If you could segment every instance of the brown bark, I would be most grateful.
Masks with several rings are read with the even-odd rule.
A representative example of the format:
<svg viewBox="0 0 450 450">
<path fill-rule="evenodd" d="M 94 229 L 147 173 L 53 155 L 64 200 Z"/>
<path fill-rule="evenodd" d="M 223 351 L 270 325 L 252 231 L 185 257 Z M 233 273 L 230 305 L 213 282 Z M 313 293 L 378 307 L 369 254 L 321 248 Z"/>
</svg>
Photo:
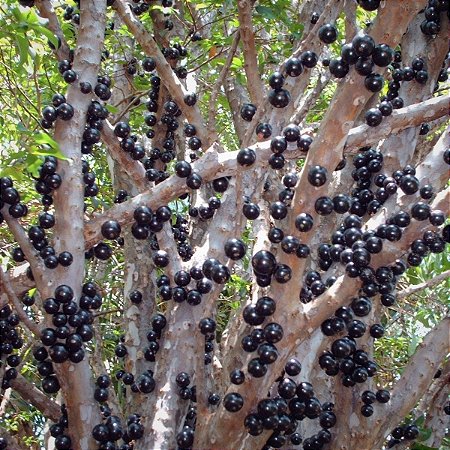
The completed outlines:
<svg viewBox="0 0 450 450">
<path fill-rule="evenodd" d="M 16 436 L 14 436 L 2 427 L 0 427 L 0 436 L 6 439 L 8 446 L 8 450 L 30 450 L 25 445 L 21 445 L 19 441 Z"/>
<path fill-rule="evenodd" d="M 123 151 L 121 147 L 118 138 L 115 136 L 113 128 L 109 122 L 105 121 L 103 125 L 103 129 L 101 131 L 102 141 L 106 146 L 109 154 L 116 164 L 120 166 L 120 170 L 126 173 L 127 176 L 132 180 L 132 184 L 138 192 L 142 192 L 149 187 L 149 183 L 145 177 L 145 171 L 143 165 L 139 162 L 132 159 L 130 155 Z"/>
<path fill-rule="evenodd" d="M 30 266 L 36 286 L 40 289 L 43 289 L 46 283 L 47 270 L 44 265 L 37 251 L 32 246 L 24 229 L 18 221 L 10 216 L 9 212 L 5 210 L 2 213 L 10 231 L 11 231 L 16 241 L 22 250 Z"/>
<path fill-rule="evenodd" d="M 239 26 L 244 58 L 244 67 L 247 79 L 247 87 L 252 103 L 257 104 L 260 99 L 264 98 L 265 90 L 263 86 L 258 67 L 258 63 L 257 52 L 255 44 L 255 36 L 252 24 L 252 10 L 254 2 L 253 0 L 238 0 L 237 3 L 238 15 L 240 27 Z"/>
<path fill-rule="evenodd" d="M 69 87 L 66 97 L 68 103 L 74 107 L 74 117 L 68 122 L 57 121 L 54 138 L 58 143 L 62 153 L 70 160 L 58 162 L 58 170 L 62 178 L 62 184 L 55 193 L 54 200 L 56 224 L 54 230 L 54 247 L 57 252 L 70 251 L 73 257 L 73 264 L 67 268 L 59 267 L 54 269 L 45 289 L 40 289 L 40 293 L 43 298 L 50 296 L 58 285 L 66 284 L 72 287 L 76 298 L 80 296 L 84 275 L 84 258 L 85 246 L 83 234 L 84 219 L 83 215 L 84 189 L 82 178 L 81 153 L 81 144 L 86 118 L 86 113 L 91 101 L 90 96 L 82 94 L 78 87 L 78 82 Z M 87 355 L 84 360 L 77 364 L 66 362 L 55 367 L 69 415 L 69 433 L 75 450 L 95 449 L 96 445 L 91 435 L 92 426 L 100 421 L 98 406 L 93 397 L 94 387 Z M 80 11 L 80 24 L 72 69 L 77 73 L 78 80 L 86 81 L 95 86 L 102 53 L 106 15 L 106 0 L 99 1 L 82 1 Z"/>
<path fill-rule="evenodd" d="M 415 132 L 417 126 L 426 121 L 431 121 L 441 117 L 445 117 L 449 111 L 449 100 L 444 96 L 439 96 L 410 105 L 394 111 L 390 117 L 377 127 L 371 127 L 366 124 L 353 128 L 349 131 L 345 147 L 351 147 L 355 148 L 373 144 L 384 138 L 392 144 L 397 136 L 401 136 L 406 132 Z M 415 146 L 415 141 L 409 140 L 400 142 L 396 141 L 395 149 L 401 149 L 405 151 L 412 148 L 413 153 Z M 387 170 L 386 173 L 391 173 L 392 171 L 404 166 L 399 163 L 393 166 L 391 171 Z M 383 148 L 388 148 L 384 143 Z M 402 160 L 406 163 L 408 159 Z"/>
<path fill-rule="evenodd" d="M 21 397 L 39 410 L 46 418 L 56 422 L 60 419 L 61 415 L 60 406 L 52 400 L 29 381 L 26 378 L 19 374 L 15 380 L 11 380 L 11 386 Z"/>
<path fill-rule="evenodd" d="M 421 401 L 419 407 L 423 405 L 423 410 L 426 411 L 426 417 L 424 425 L 426 429 L 431 431 L 431 435 L 423 444 L 433 448 L 441 447 L 443 439 L 450 423 L 450 419 L 443 409 L 448 400 L 450 393 L 450 361 L 447 362 L 442 369 L 442 373 L 439 378 L 435 379 Z"/>
<path fill-rule="evenodd" d="M 416 82 L 408 83 L 402 83 L 399 94 L 406 106 L 422 102 L 432 96 L 443 61 L 448 50 L 448 46 L 445 38 L 448 28 L 448 20 L 444 15 L 441 31 L 437 37 L 431 40 L 420 31 L 420 25 L 422 21 L 422 16 L 418 15 L 412 22 L 402 40 L 401 44 L 403 64 L 410 66 L 414 57 L 421 57 L 425 63 L 429 78 L 425 85 Z M 420 128 L 409 128 L 401 132 L 390 135 L 380 146 L 379 150 L 385 155 L 384 162 L 384 170 L 389 174 L 411 162 L 419 137 Z M 424 117 L 423 123 L 431 122 L 434 117 Z M 446 111 L 448 116 L 450 109 L 450 104 L 447 97 Z"/>
</svg>

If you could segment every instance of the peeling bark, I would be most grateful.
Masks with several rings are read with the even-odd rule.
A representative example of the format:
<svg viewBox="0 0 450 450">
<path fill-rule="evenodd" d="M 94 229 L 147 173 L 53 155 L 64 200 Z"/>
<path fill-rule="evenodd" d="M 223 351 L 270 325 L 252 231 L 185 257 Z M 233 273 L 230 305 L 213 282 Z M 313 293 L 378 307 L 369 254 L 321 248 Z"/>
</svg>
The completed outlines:
<svg viewBox="0 0 450 450">
<path fill-rule="evenodd" d="M 67 93 L 67 102 L 73 106 L 75 113 L 71 121 L 66 123 L 59 120 L 56 124 L 54 138 L 59 144 L 61 151 L 69 160 L 59 162 L 58 169 L 63 182 L 55 193 L 54 200 L 56 223 L 54 230 L 54 247 L 57 252 L 70 251 L 74 260 L 71 266 L 65 268 L 61 266 L 53 270 L 46 289 L 40 289 L 41 295 L 45 297 L 52 296 L 54 290 L 58 285 L 65 284 L 71 286 L 78 300 L 80 294 L 84 276 L 84 258 L 85 246 L 83 234 L 84 220 L 83 214 L 84 194 L 84 187 L 82 179 L 81 154 L 81 141 L 86 119 L 87 110 L 91 100 L 89 96 L 82 94 L 77 85 L 71 85 Z M 55 367 L 69 415 L 69 432 L 75 450 L 93 449 L 97 446 L 91 436 L 92 424 L 100 422 L 98 407 L 93 397 L 94 389 L 87 355 L 84 360 L 77 364 L 66 362 Z M 73 69 L 81 80 L 90 82 L 93 87 L 96 83 L 103 43 L 106 15 L 106 0 L 82 3 L 80 10 L 80 24 L 74 58 Z"/>
</svg>

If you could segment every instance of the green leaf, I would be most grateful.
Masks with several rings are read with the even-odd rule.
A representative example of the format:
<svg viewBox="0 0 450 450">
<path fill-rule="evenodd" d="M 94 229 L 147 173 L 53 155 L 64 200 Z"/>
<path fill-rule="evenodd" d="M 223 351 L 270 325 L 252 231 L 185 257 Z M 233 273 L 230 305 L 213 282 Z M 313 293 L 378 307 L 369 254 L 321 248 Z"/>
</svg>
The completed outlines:
<svg viewBox="0 0 450 450">
<path fill-rule="evenodd" d="M 106 104 L 106 108 L 110 113 L 115 114 L 120 110 L 116 107 L 112 105 L 108 104 Z"/>
<path fill-rule="evenodd" d="M 31 133 L 20 121 L 16 126 L 17 130 L 21 133 L 25 134 L 30 135 Z"/>
<path fill-rule="evenodd" d="M 29 43 L 25 36 L 21 35 L 22 34 L 17 34 L 16 37 L 16 41 L 18 48 L 20 57 L 19 64 L 19 70 L 23 70 L 23 66 L 27 63 L 29 56 L 28 49 L 29 51 Z"/>
<path fill-rule="evenodd" d="M 31 146 L 29 150 L 33 155 L 48 156 L 54 156 L 60 159 L 67 160 L 69 159 L 66 157 L 60 152 L 48 146 L 43 146 L 39 147 L 35 146 Z"/>
<path fill-rule="evenodd" d="M 19 22 L 23 21 L 24 17 L 22 13 L 18 7 L 15 7 L 11 9 L 11 11 L 17 22 Z"/>
<path fill-rule="evenodd" d="M 419 342 L 419 341 L 418 337 L 414 335 L 411 339 L 408 345 L 408 356 L 412 356 L 414 353 Z"/>
<path fill-rule="evenodd" d="M 271 20 L 273 20 L 277 18 L 277 16 L 273 9 L 266 6 L 258 5 L 255 9 L 260 15 L 266 19 Z"/>
<path fill-rule="evenodd" d="M 63 160 L 69 160 L 61 151 L 58 143 L 51 137 L 47 134 L 43 132 L 39 132 L 35 134 L 34 133 L 33 138 L 35 143 L 42 147 L 42 148 L 33 145 L 30 149 L 31 154 L 38 155 L 51 155 Z"/>
<path fill-rule="evenodd" d="M 411 450 L 438 450 L 438 448 L 426 446 L 426 445 L 418 443 L 414 443 L 411 448 Z"/>
<path fill-rule="evenodd" d="M 414 420 L 414 424 L 419 427 L 422 427 L 424 424 L 425 420 L 425 416 L 423 413 L 421 416 Z"/>
<path fill-rule="evenodd" d="M 48 29 L 43 26 L 36 24 L 30 24 L 30 26 L 37 34 L 41 34 L 45 36 L 51 43 L 56 48 L 60 47 L 59 46 L 59 41 L 57 37 Z"/>
<path fill-rule="evenodd" d="M 42 159 L 37 155 L 32 154 L 28 154 L 26 159 L 26 163 L 27 169 L 34 177 L 38 177 L 39 175 L 39 170 L 42 163 Z"/>
<path fill-rule="evenodd" d="M 432 430 L 427 428 L 420 430 L 420 434 L 418 440 L 423 442 L 428 440 L 431 436 L 432 434 Z"/>
<path fill-rule="evenodd" d="M 31 25 L 32 24 L 39 23 L 39 18 L 35 12 L 31 9 L 29 9 L 25 17 L 26 22 L 30 24 Z M 40 19 L 43 21 L 43 25 L 44 24 L 48 23 L 48 19 Z"/>
<path fill-rule="evenodd" d="M 52 149 L 56 149 L 59 150 L 59 146 L 57 142 L 50 136 L 46 133 L 42 132 L 39 132 L 34 135 L 34 139 L 37 144 L 48 144 Z"/>
</svg>

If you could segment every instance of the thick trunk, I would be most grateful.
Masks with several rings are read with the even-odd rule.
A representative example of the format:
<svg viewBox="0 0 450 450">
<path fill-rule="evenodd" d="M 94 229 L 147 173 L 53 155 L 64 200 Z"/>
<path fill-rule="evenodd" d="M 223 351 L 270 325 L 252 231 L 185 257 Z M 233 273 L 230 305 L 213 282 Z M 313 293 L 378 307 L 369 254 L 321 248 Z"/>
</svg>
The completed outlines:
<svg viewBox="0 0 450 450">
<path fill-rule="evenodd" d="M 68 103 L 72 105 L 75 113 L 70 122 L 57 121 L 54 138 L 58 143 L 63 154 L 70 159 L 58 162 L 58 171 L 62 179 L 62 184 L 56 192 L 54 200 L 56 223 L 54 230 L 54 245 L 56 252 L 69 251 L 73 257 L 74 263 L 66 268 L 60 267 L 54 270 L 48 284 L 47 297 L 57 286 L 66 284 L 73 288 L 75 299 L 79 299 L 84 277 L 84 261 L 85 245 L 83 233 L 84 223 L 83 211 L 84 199 L 84 187 L 82 179 L 81 152 L 81 144 L 86 118 L 87 111 L 91 98 L 81 93 L 77 82 L 69 88 L 66 98 Z M 87 355 L 78 365 L 68 362 L 55 366 L 69 416 L 69 431 L 74 449 L 79 450 L 93 449 L 97 446 L 91 436 L 92 426 L 100 421 L 98 406 L 94 399 L 94 387 Z M 106 14 L 106 0 L 82 2 L 80 10 L 80 24 L 73 66 L 79 80 L 88 82 L 95 87 L 103 43 Z"/>
</svg>

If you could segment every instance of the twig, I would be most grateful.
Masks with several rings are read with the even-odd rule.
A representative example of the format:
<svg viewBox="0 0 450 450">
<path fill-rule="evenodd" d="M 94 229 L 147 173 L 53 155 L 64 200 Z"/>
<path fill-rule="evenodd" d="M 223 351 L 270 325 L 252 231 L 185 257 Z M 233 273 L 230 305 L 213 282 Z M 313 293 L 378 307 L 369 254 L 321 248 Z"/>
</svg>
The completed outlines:
<svg viewBox="0 0 450 450">
<path fill-rule="evenodd" d="M 6 293 L 10 302 L 12 303 L 20 319 L 24 324 L 36 337 L 40 337 L 41 327 L 28 317 L 28 316 L 24 310 L 20 301 L 13 290 L 9 280 L 9 275 L 0 268 L 0 282 L 3 286 L 3 289 Z"/>
<path fill-rule="evenodd" d="M 114 119 L 113 123 L 115 124 L 128 114 L 129 111 L 141 105 L 136 105 L 135 106 L 134 101 L 141 98 L 147 94 L 147 92 L 141 92 L 133 96 L 129 96 L 133 98 L 133 101 L 130 101 L 126 106 Z M 122 103 L 125 99 L 118 103 Z"/>
<path fill-rule="evenodd" d="M 215 53 L 207 59 L 191 69 L 188 70 L 187 73 L 193 73 L 195 72 L 205 65 L 209 64 L 212 61 L 220 56 L 224 53 L 228 52 L 229 48 L 227 47 L 221 47 L 220 50 Z M 199 59 L 203 57 L 204 56 L 203 54 L 198 57 L 194 59 L 191 63 L 195 62 Z"/>
<path fill-rule="evenodd" d="M 106 315 L 113 314 L 118 312 L 123 313 L 124 309 L 122 308 L 117 308 L 109 310 L 101 311 L 94 313 L 94 317 L 98 317 Z"/>
<path fill-rule="evenodd" d="M 290 119 L 290 123 L 298 124 L 302 122 L 311 108 L 323 91 L 328 84 L 331 78 L 331 74 L 328 70 L 327 72 L 323 74 L 319 73 L 316 85 L 310 93 L 305 99 L 299 108 L 295 113 Z"/>
<path fill-rule="evenodd" d="M 412 285 L 409 287 L 397 293 L 397 299 L 402 299 L 407 297 L 421 290 L 435 286 L 447 280 L 450 276 L 450 269 L 422 283 L 416 285 Z"/>
<path fill-rule="evenodd" d="M 238 43 L 239 45 L 240 35 L 239 30 L 235 35 L 235 36 L 224 65 L 212 89 L 209 102 L 208 111 L 208 120 L 207 127 L 208 133 L 213 133 L 216 128 L 216 117 L 217 111 L 216 106 L 216 101 L 221 87 L 232 63 L 234 55 L 237 49 Z"/>
</svg>

